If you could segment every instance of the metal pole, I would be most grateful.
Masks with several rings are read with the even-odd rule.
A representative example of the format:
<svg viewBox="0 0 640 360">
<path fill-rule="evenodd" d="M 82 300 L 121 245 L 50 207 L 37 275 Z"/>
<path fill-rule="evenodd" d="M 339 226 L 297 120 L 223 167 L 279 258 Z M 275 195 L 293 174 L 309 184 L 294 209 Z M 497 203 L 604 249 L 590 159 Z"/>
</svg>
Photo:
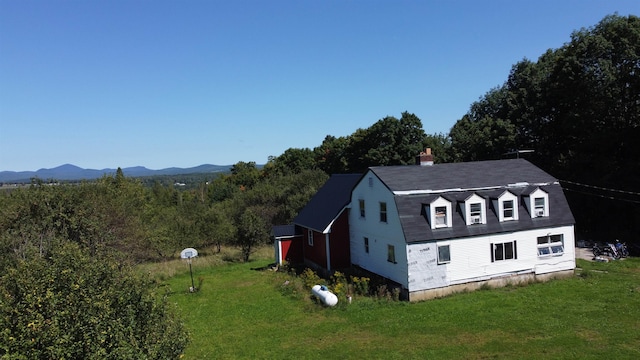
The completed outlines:
<svg viewBox="0 0 640 360">
<path fill-rule="evenodd" d="M 193 278 L 192 269 L 191 261 L 191 257 L 190 256 L 188 261 L 189 265 L 190 271 L 192 285 L 191 290 L 191 292 L 195 292 L 195 287 Z"/>
</svg>

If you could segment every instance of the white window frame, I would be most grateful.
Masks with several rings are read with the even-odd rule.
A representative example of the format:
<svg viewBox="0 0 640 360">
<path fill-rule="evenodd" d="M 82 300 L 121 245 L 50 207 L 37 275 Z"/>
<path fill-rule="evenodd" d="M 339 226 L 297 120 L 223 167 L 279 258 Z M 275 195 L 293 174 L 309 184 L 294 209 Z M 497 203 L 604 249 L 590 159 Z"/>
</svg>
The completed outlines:
<svg viewBox="0 0 640 360">
<path fill-rule="evenodd" d="M 313 246 L 314 244 L 314 234 L 313 230 L 309 229 L 308 230 L 308 234 L 307 232 L 308 238 L 308 244 L 309 246 Z"/>
<path fill-rule="evenodd" d="M 544 197 L 538 197 L 534 198 L 534 209 L 536 216 L 544 216 L 545 214 L 546 203 Z M 540 202 L 541 204 L 538 203 Z"/>
<path fill-rule="evenodd" d="M 387 211 L 387 203 L 385 202 L 381 202 L 379 203 L 380 213 L 380 222 L 386 223 L 388 222 Z"/>
<path fill-rule="evenodd" d="M 368 237 L 364 237 L 364 247 L 365 253 L 369 254 L 369 239 Z"/>
<path fill-rule="evenodd" d="M 482 204 L 480 203 L 470 203 L 469 206 L 470 216 L 473 217 L 481 217 L 482 215 Z"/>
<path fill-rule="evenodd" d="M 452 226 L 452 207 L 451 202 L 447 200 L 442 197 L 438 197 L 437 199 L 430 203 L 429 208 L 429 218 L 432 229 L 447 228 Z M 445 212 L 444 219 L 444 223 L 438 223 L 438 218 L 436 210 L 440 208 L 444 208 Z"/>
<path fill-rule="evenodd" d="M 502 212 L 503 220 L 513 220 L 515 216 L 514 217 L 515 209 L 514 200 L 510 199 L 508 199 L 502 201 Z M 508 212 L 510 212 L 510 215 L 508 215 Z"/>
<path fill-rule="evenodd" d="M 365 200 L 363 199 L 359 199 L 358 204 L 359 202 L 359 209 L 361 219 L 366 217 L 365 204 Z"/>
<path fill-rule="evenodd" d="M 518 220 L 519 214 L 519 208 L 518 197 L 509 191 L 505 191 L 498 199 L 498 213 L 499 221 L 501 222 Z M 512 216 L 505 216 L 505 203 L 511 201 L 513 205 L 512 212 Z"/>
<path fill-rule="evenodd" d="M 466 221 L 466 225 L 486 224 L 486 204 L 485 199 L 480 196 L 474 193 L 473 195 L 466 199 L 464 203 L 465 217 Z M 472 207 L 480 207 L 477 211 L 473 210 L 472 212 Z"/>
<path fill-rule="evenodd" d="M 435 223 L 436 227 L 446 227 L 448 215 L 446 206 L 437 206 L 435 209 Z"/>
<path fill-rule="evenodd" d="M 540 188 L 538 188 L 534 191 L 528 195 L 528 199 L 524 199 L 530 213 L 531 218 L 545 217 L 549 217 L 549 196 L 547 192 Z M 536 204 L 536 201 L 542 199 L 543 204 L 541 205 Z"/>
<path fill-rule="evenodd" d="M 538 237 L 537 240 L 538 257 L 562 256 L 564 253 L 564 234 L 547 234 L 546 236 Z"/>
</svg>

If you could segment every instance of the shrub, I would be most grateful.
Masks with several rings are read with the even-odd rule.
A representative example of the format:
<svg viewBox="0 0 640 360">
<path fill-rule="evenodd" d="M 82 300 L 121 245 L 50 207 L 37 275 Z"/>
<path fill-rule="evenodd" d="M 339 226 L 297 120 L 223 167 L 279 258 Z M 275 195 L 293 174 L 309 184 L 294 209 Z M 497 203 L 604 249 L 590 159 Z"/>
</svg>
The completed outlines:
<svg viewBox="0 0 640 360">
<path fill-rule="evenodd" d="M 344 274 L 338 271 L 336 271 L 331 278 L 332 289 L 338 298 L 345 299 L 349 292 L 349 285 L 346 278 Z"/>
<path fill-rule="evenodd" d="M 376 294 L 379 299 L 386 299 L 390 298 L 387 286 L 383 284 L 384 285 L 379 285 L 376 290 Z"/>
<path fill-rule="evenodd" d="M 307 268 L 302 272 L 301 277 L 304 283 L 305 287 L 311 291 L 311 288 L 315 285 L 321 284 L 321 282 L 323 282 L 316 272 L 309 268 Z"/>
<path fill-rule="evenodd" d="M 369 283 L 370 279 L 366 277 L 358 277 L 354 276 L 350 278 L 353 285 L 354 294 L 358 295 L 365 296 L 369 294 Z"/>
<path fill-rule="evenodd" d="M 52 250 L 48 258 L 37 257 L 27 261 L 23 261 L 0 277 L 0 358 L 59 359 L 101 359 L 105 358 L 130 359 L 170 359 L 179 357 L 188 342 L 187 333 L 165 298 L 156 293 L 156 286 L 146 278 L 136 274 L 129 268 L 108 257 L 90 257 L 76 245 L 69 243 Z"/>
</svg>

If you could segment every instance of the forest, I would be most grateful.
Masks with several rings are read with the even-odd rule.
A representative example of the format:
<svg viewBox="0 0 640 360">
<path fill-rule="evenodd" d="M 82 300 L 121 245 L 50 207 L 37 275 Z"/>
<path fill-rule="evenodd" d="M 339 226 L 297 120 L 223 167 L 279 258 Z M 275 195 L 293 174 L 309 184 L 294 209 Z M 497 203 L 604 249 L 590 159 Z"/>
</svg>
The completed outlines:
<svg viewBox="0 0 640 360">
<path fill-rule="evenodd" d="M 159 300 L 152 283 L 130 269 L 135 264 L 172 259 L 186 246 L 218 253 L 223 245 L 241 248 L 242 261 L 249 261 L 255 248 L 269 243 L 271 225 L 288 224 L 332 173 L 362 173 L 368 166 L 413 164 L 418 153 L 429 146 L 437 163 L 524 157 L 561 181 L 576 220 L 577 240 L 637 242 L 640 217 L 640 17 L 609 15 L 593 27 L 576 30 L 562 47 L 548 50 L 535 61 L 524 59 L 513 66 L 505 84 L 490 90 L 471 105 L 468 112 L 445 134 L 427 134 L 419 117 L 405 110 L 399 118 L 388 116 L 345 137 L 328 136 L 315 148 L 290 148 L 261 166 L 251 162 L 237 162 L 229 173 L 216 175 L 190 187 L 178 188 L 167 182 L 125 177 L 121 170 L 112 176 L 76 184 L 53 185 L 34 178 L 30 186 L 0 192 L 0 358 L 17 353 L 26 358 L 126 358 L 177 358 L 188 337 L 168 303 Z"/>
</svg>

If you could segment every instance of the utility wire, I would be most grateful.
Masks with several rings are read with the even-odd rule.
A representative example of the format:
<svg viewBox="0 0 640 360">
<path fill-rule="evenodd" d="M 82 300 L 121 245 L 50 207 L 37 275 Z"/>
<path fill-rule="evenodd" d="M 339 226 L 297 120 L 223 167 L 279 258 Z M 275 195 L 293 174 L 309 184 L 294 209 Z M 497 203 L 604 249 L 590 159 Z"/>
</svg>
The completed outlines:
<svg viewBox="0 0 640 360">
<path fill-rule="evenodd" d="M 612 192 L 616 192 L 625 194 L 629 194 L 633 195 L 640 196 L 640 192 L 635 192 L 622 190 L 607 188 L 591 185 L 574 182 L 566 180 L 560 180 L 560 182 L 568 183 L 569 184 L 581 186 L 589 188 L 607 191 Z"/>
<path fill-rule="evenodd" d="M 640 204 L 640 201 L 628 199 L 621 198 L 617 198 L 612 196 L 607 196 L 599 194 L 591 193 L 563 187 L 563 190 L 569 191 L 585 195 L 588 195 L 607 199 L 612 200 L 627 202 L 631 203 Z"/>
<path fill-rule="evenodd" d="M 579 190 L 570 188 L 563 186 L 562 189 L 566 191 L 569 191 L 585 195 L 593 196 L 616 201 L 620 201 L 638 204 L 640 204 L 640 200 L 636 200 L 624 198 L 617 197 L 612 195 L 608 195 L 600 194 L 592 192 Z M 586 188 L 624 194 L 629 195 L 640 196 L 640 193 L 615 189 L 601 187 L 574 182 L 563 180 L 560 181 L 563 182 L 574 185 L 586 187 Z"/>
</svg>

